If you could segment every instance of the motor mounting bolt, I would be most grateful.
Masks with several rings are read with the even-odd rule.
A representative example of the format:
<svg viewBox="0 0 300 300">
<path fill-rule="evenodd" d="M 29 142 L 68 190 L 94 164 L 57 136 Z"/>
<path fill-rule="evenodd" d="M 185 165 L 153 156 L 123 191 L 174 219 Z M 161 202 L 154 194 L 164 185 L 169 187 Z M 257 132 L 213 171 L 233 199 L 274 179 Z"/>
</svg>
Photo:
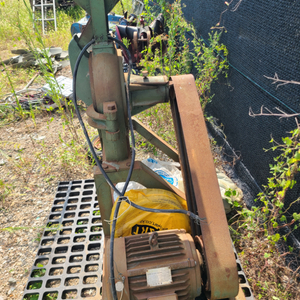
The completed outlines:
<svg viewBox="0 0 300 300">
<path fill-rule="evenodd" d="M 158 233 L 156 232 L 152 232 L 152 233 L 149 238 L 149 242 L 151 249 L 153 248 L 157 248 L 158 246 Z"/>
<path fill-rule="evenodd" d="M 107 107 L 108 110 L 111 111 L 115 110 L 116 109 L 116 105 L 114 104 L 109 104 Z"/>
<path fill-rule="evenodd" d="M 148 76 L 148 71 L 144 70 L 146 71 L 142 71 L 142 74 L 144 78 L 147 78 Z"/>
</svg>

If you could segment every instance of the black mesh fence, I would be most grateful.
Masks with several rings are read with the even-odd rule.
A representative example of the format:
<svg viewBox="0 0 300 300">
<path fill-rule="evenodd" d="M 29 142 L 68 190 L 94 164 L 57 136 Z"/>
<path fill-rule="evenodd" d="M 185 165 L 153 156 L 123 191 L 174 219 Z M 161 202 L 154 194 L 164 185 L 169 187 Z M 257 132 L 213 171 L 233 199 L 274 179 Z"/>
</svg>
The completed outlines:
<svg viewBox="0 0 300 300">
<path fill-rule="evenodd" d="M 281 119 L 274 117 L 259 117 L 253 118 L 248 115 L 250 107 L 255 112 L 259 112 L 262 105 L 273 110 L 277 107 L 288 113 L 299 112 L 300 85 L 285 85 L 277 88 L 266 76 L 272 77 L 277 73 L 280 79 L 300 81 L 300 2 L 295 0 L 262 0 L 233 0 L 229 6 L 223 1 L 217 0 L 183 0 L 186 6 L 184 12 L 186 19 L 193 22 L 199 34 L 207 41 L 209 32 L 221 19 L 220 26 L 224 26 L 227 32 L 222 35 L 221 42 L 225 44 L 229 51 L 229 61 L 231 65 L 228 78 L 220 78 L 217 83 L 213 85 L 212 91 L 215 95 L 212 102 L 208 107 L 208 113 L 215 117 L 218 123 L 223 129 L 228 141 L 257 182 L 260 186 L 267 183 L 269 172 L 269 164 L 273 163 L 274 152 L 263 150 L 271 147 L 270 141 L 272 137 L 280 143 L 282 137 L 287 136 L 289 131 L 296 127 L 295 118 Z M 288 195 L 286 202 L 287 207 L 299 196 L 300 178 L 298 178 L 298 184 Z M 300 212 L 300 206 L 299 202 L 291 206 L 289 213 Z M 300 228 L 293 233 L 300 241 Z"/>
</svg>

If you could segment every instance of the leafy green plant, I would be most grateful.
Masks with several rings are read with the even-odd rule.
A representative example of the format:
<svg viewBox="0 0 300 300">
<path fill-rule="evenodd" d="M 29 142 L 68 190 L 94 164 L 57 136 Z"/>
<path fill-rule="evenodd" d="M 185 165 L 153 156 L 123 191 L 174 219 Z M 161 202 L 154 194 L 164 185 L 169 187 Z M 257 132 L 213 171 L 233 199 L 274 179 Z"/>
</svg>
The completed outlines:
<svg viewBox="0 0 300 300">
<path fill-rule="evenodd" d="M 101 230 L 101 227 L 99 226 L 92 226 L 91 229 L 92 232 L 96 232 Z"/>
<path fill-rule="evenodd" d="M 49 300 L 56 300 L 58 297 L 58 293 L 56 292 L 52 293 L 50 293 L 46 294 L 46 299 Z"/>
<path fill-rule="evenodd" d="M 194 52 L 193 59 L 194 65 L 197 71 L 196 83 L 203 111 L 204 111 L 207 104 L 211 102 L 213 97 L 210 93 L 212 83 L 216 81 L 219 75 L 222 73 L 227 77 L 227 71 L 229 67 L 226 59 L 228 55 L 228 51 L 225 45 L 219 43 L 222 31 L 212 31 L 209 35 L 209 45 L 207 45 L 197 37 L 196 29 L 192 26 L 193 36 L 192 42 L 194 45 Z M 220 54 L 223 54 L 221 59 Z"/>
<path fill-rule="evenodd" d="M 299 198 L 294 200 L 288 207 L 285 204 L 285 198 L 288 190 L 292 190 L 296 183 L 295 177 L 300 170 L 300 145 L 299 141 L 300 133 L 299 128 L 297 128 L 290 132 L 290 136 L 284 137 L 282 140 L 283 144 L 276 143 L 272 137 L 271 143 L 274 145 L 268 150 L 280 152 L 280 154 L 274 158 L 274 164 L 270 164 L 270 171 L 271 175 L 268 179 L 268 183 L 264 187 L 264 191 L 258 195 L 258 199 L 263 205 L 261 210 L 263 215 L 264 227 L 265 233 L 270 233 L 274 232 L 275 233 L 267 238 L 277 241 L 279 239 L 279 235 L 275 231 L 280 227 L 278 222 L 287 222 L 287 214 L 289 210 L 295 203 L 299 202 Z M 295 213 L 289 218 L 290 220 L 287 225 L 293 230 L 297 229 L 299 225 L 300 214 Z"/>
<path fill-rule="evenodd" d="M 160 11 L 164 15 L 165 27 L 168 35 L 162 35 L 152 38 L 149 48 L 143 51 L 145 57 L 140 64 L 144 69 L 148 71 L 149 75 L 155 75 L 162 74 L 168 76 L 190 73 L 191 68 L 191 60 L 189 48 L 189 43 L 186 34 L 190 27 L 183 16 L 181 1 L 177 0 L 172 4 L 170 4 L 162 0 L 158 3 Z M 145 15 L 145 19 L 148 23 L 153 20 L 158 13 L 157 9 L 155 10 L 149 5 L 149 1 L 145 1 L 145 7 L 146 11 Z M 156 43 L 156 47 L 152 46 Z"/>
<path fill-rule="evenodd" d="M 39 278 L 39 277 L 43 277 L 45 275 L 46 271 L 46 269 L 44 268 L 40 268 L 42 269 L 35 269 L 32 274 L 32 277 Z M 37 265 L 38 267 L 40 266 L 38 265 Z"/>
<path fill-rule="evenodd" d="M 230 229 L 236 248 L 240 249 L 239 254 L 240 258 L 243 263 L 246 272 L 251 279 L 250 283 L 258 299 L 298 299 L 300 295 L 297 280 L 299 273 L 286 266 L 282 257 L 287 256 L 298 258 L 292 246 L 284 245 L 287 239 L 287 235 L 281 235 L 279 229 L 286 227 L 290 228 L 290 232 L 298 228 L 300 219 L 300 214 L 296 213 L 290 214 L 289 209 L 300 199 L 295 199 L 289 206 L 285 202 L 288 191 L 295 187 L 296 181 L 296 176 L 300 170 L 299 162 L 300 158 L 299 128 L 292 130 L 289 136 L 283 138 L 281 144 L 271 140 L 272 146 L 268 151 L 276 151 L 277 155 L 274 159 L 274 164 L 270 164 L 270 176 L 267 183 L 264 187 L 264 191 L 258 194 L 256 201 L 258 205 L 250 210 L 246 208 L 237 206 L 236 215 L 229 220 L 230 225 Z M 287 248 L 287 253 L 280 253 L 277 246 L 281 244 L 281 249 Z M 228 196 L 232 195 L 232 191 L 228 191 Z M 259 270 L 254 273 L 251 269 Z"/>
<path fill-rule="evenodd" d="M 39 298 L 39 294 L 28 294 L 24 296 L 24 300 L 38 300 Z"/>
<path fill-rule="evenodd" d="M 237 195 L 237 191 L 230 188 L 225 191 L 225 193 L 226 199 L 229 204 L 237 209 L 238 208 L 242 208 L 242 206 L 239 202 L 235 200 L 235 198 Z"/>
<path fill-rule="evenodd" d="M 122 37 L 122 41 L 124 45 L 128 48 L 130 45 L 130 40 L 128 38 L 124 37 L 123 39 Z"/>
<path fill-rule="evenodd" d="M 35 289 L 39 289 L 42 285 L 42 281 L 39 281 L 35 282 L 30 285 L 29 284 L 29 288 L 30 290 Z"/>
<path fill-rule="evenodd" d="M 150 45 L 144 52 L 144 58 L 140 63 L 143 68 L 148 71 L 149 75 L 165 75 L 169 77 L 175 75 L 190 73 L 192 64 L 193 63 L 197 71 L 196 78 L 196 83 L 202 108 L 204 111 L 206 106 L 212 99 L 213 95 L 210 95 L 211 84 L 215 81 L 221 73 L 225 73 L 228 67 L 226 59 L 228 52 L 225 46 L 219 42 L 220 38 L 222 32 L 214 31 L 209 34 L 209 41 L 210 45 L 208 46 L 197 37 L 196 30 L 192 24 L 188 24 L 183 15 L 182 9 L 185 5 L 182 5 L 180 0 L 176 0 L 171 4 L 163 0 L 159 0 L 158 5 L 150 6 L 149 1 L 145 1 L 145 11 L 144 15 L 147 24 L 157 17 L 158 13 L 162 13 L 164 17 L 166 30 L 166 35 L 162 35 L 152 38 Z M 140 114 L 140 120 L 145 123 L 161 137 L 169 143 L 175 148 L 177 147 L 171 112 L 170 113 L 169 104 L 160 104 Z M 141 138 L 137 136 L 137 145 L 147 151 L 151 151 L 156 155 L 156 149 L 150 145 Z M 194 49 L 190 50 L 190 44 L 194 44 Z M 220 53 L 223 57 L 221 60 Z M 205 115 L 208 120 L 209 117 Z"/>
<path fill-rule="evenodd" d="M 130 14 L 132 11 L 132 1 L 130 0 L 120 0 L 113 9 L 113 11 L 115 14 L 122 15 L 127 11 Z"/>
</svg>

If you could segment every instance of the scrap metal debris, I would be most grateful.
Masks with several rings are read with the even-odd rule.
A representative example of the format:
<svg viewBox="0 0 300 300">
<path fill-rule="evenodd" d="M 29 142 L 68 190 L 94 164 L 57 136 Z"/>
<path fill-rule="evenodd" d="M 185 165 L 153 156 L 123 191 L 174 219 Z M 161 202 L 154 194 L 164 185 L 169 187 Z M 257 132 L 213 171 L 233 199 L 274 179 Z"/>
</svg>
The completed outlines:
<svg viewBox="0 0 300 300">
<path fill-rule="evenodd" d="M 51 79 L 51 81 L 42 87 L 42 90 L 47 94 L 52 90 L 50 85 L 54 86 L 54 87 L 59 90 L 57 92 L 62 96 L 66 98 L 71 98 L 73 94 L 73 90 L 72 83 L 73 85 L 73 80 L 64 76 L 60 76 L 53 79 Z"/>
<path fill-rule="evenodd" d="M 10 50 L 14 54 L 18 54 L 18 55 L 5 60 L 2 62 L 6 65 L 10 65 L 13 68 L 27 68 L 32 66 L 35 67 L 39 67 L 41 63 L 45 65 L 48 63 L 47 58 L 51 58 L 53 68 L 55 73 L 60 70 L 64 67 L 70 64 L 69 61 L 64 61 L 68 56 L 68 51 L 63 51 L 62 48 L 56 47 L 45 48 L 42 52 L 42 50 L 37 48 L 32 51 L 30 50 L 24 49 Z"/>
<path fill-rule="evenodd" d="M 71 99 L 73 94 L 72 87 L 72 79 L 62 76 L 52 79 L 46 84 L 40 88 L 28 88 L 39 74 L 38 72 L 28 83 L 25 88 L 19 91 L 16 91 L 13 93 L 6 94 L 4 98 L 0 102 L 0 106 L 8 106 L 16 108 L 20 105 L 22 109 L 29 110 L 34 107 L 40 107 L 43 109 L 53 109 L 58 107 L 57 103 L 51 98 L 53 93 L 60 95 L 60 99 L 62 106 L 65 98 Z"/>
</svg>

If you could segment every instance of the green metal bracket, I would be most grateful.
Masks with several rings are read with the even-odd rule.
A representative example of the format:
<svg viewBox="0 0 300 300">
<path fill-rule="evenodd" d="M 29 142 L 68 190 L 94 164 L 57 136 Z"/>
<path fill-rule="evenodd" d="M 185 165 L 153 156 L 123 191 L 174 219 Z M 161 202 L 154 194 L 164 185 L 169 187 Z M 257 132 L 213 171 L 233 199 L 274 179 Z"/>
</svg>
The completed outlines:
<svg viewBox="0 0 300 300">
<path fill-rule="evenodd" d="M 88 0 L 74 0 L 77 4 L 83 8 L 90 16 L 91 14 L 92 6 L 90 5 L 90 1 Z M 105 13 L 106 15 L 112 10 L 119 0 L 106 0 L 104 1 L 105 7 Z M 101 1 L 98 0 L 94 0 L 96 1 L 96 3 Z"/>
<path fill-rule="evenodd" d="M 179 156 L 177 151 L 171 146 L 162 139 L 156 134 L 137 119 L 135 117 L 133 118 L 132 119 L 135 132 L 136 131 L 153 145 L 159 149 L 164 153 L 174 160 L 174 161 L 179 162 Z"/>
<path fill-rule="evenodd" d="M 107 13 L 105 7 L 106 7 L 105 2 L 104 0 L 90 0 L 90 2 L 91 14 L 90 14 L 93 21 L 93 27 L 94 37 L 96 41 L 96 43 L 101 42 L 107 42 L 108 40 L 108 32 Z"/>
</svg>

